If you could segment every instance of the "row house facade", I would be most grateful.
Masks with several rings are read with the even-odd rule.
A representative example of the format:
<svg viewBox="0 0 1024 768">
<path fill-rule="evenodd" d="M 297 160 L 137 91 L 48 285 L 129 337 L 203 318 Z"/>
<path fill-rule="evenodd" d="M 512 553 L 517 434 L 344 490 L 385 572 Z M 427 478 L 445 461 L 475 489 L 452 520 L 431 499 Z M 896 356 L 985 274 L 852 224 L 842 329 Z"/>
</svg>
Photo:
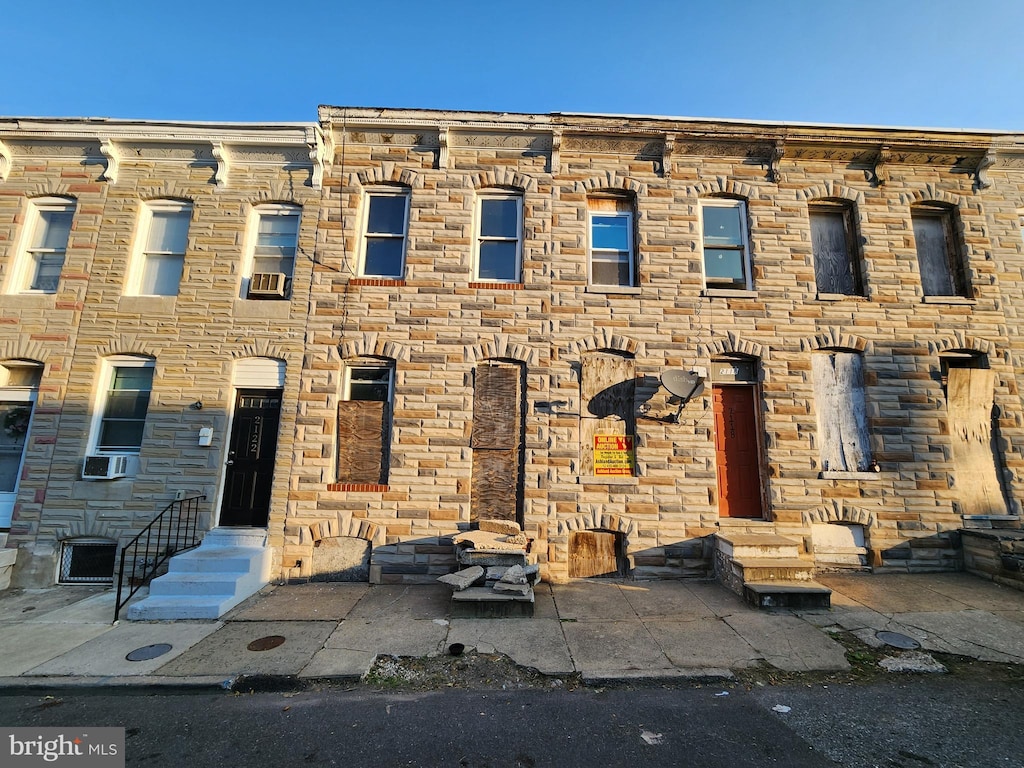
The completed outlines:
<svg viewBox="0 0 1024 768">
<path fill-rule="evenodd" d="M 279 579 L 359 578 L 378 583 L 424 583 L 456 568 L 450 537 L 487 519 L 519 523 L 546 580 L 613 574 L 658 579 L 711 576 L 716 534 L 783 535 L 818 569 L 931 570 L 960 568 L 963 528 L 1019 527 L 1024 422 L 1019 388 L 1022 365 L 1024 143 L 1011 134 L 558 114 L 538 115 L 321 107 L 318 125 L 247 126 L 76 121 L 0 122 L 0 238 L 4 243 L 0 360 L 8 373 L 4 399 L 9 505 L 7 547 L 18 551 L 14 583 L 38 585 L 60 580 L 68 544 L 121 543 L 180 492 L 204 494 L 204 526 L 265 529 Z M 88 457 L 120 457 L 122 478 L 88 480 Z M 239 467 L 256 416 L 262 454 Z"/>
</svg>

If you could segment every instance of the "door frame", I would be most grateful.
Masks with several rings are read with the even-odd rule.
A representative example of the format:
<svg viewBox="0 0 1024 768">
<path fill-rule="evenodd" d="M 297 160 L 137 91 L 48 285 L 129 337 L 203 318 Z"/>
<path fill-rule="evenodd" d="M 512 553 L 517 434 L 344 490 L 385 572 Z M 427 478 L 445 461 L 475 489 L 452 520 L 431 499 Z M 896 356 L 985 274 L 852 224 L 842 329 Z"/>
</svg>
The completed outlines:
<svg viewBox="0 0 1024 768">
<path fill-rule="evenodd" d="M 13 490 L 0 495 L 11 497 L 11 503 L 10 518 L 6 514 L 0 517 L 0 529 L 9 529 L 13 520 L 13 514 L 14 508 L 17 504 L 17 499 L 20 488 L 20 482 L 27 458 L 28 446 L 32 431 L 32 423 L 36 416 L 36 404 L 38 396 L 38 388 L 10 387 L 12 388 L 0 388 L 0 403 L 24 403 L 30 408 L 28 425 L 24 434 L 20 460 Z"/>
<path fill-rule="evenodd" d="M 265 392 L 274 391 L 280 394 L 280 406 L 278 412 L 277 439 L 273 456 L 274 467 L 272 472 L 276 472 L 278 454 L 280 446 L 281 428 L 284 405 L 284 392 L 282 387 L 238 386 L 232 386 L 232 397 L 221 457 L 221 468 L 216 505 L 213 511 L 214 523 L 213 527 L 221 526 L 221 517 L 227 485 L 226 481 L 229 468 L 227 463 L 230 458 L 232 436 L 236 418 L 237 405 L 240 395 L 245 392 Z M 270 510 L 268 507 L 268 517 L 267 524 L 263 526 L 229 526 L 235 528 L 269 529 L 270 524 Z M 274 489 L 273 479 L 271 485 L 271 495 Z"/>
</svg>

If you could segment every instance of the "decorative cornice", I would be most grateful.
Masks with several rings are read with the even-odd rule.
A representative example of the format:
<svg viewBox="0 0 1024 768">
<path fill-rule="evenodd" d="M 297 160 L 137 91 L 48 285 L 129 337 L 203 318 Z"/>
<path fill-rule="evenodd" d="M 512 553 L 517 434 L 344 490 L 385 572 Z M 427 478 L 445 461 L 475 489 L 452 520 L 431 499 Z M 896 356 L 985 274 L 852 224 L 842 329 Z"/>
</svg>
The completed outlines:
<svg viewBox="0 0 1024 768">
<path fill-rule="evenodd" d="M 316 126 L 307 132 L 307 146 L 309 150 L 309 158 L 313 165 L 313 170 L 311 182 L 314 189 L 321 189 L 325 172 L 326 165 L 333 162 L 333 154 L 334 150 L 332 137 Z"/>
<path fill-rule="evenodd" d="M 228 182 L 228 178 L 230 159 L 228 151 L 223 142 L 217 141 L 211 142 L 212 150 L 212 155 L 217 164 L 215 176 L 215 183 L 219 186 L 226 186 Z"/>
<path fill-rule="evenodd" d="M 116 183 L 119 168 L 119 164 L 121 157 L 120 152 L 116 144 L 108 138 L 100 140 L 100 151 L 107 162 L 106 167 L 100 179 L 108 182 L 112 184 Z"/>
<path fill-rule="evenodd" d="M 887 165 L 894 158 L 888 146 L 882 146 L 874 156 L 871 169 L 866 175 L 869 182 L 875 186 L 884 186 L 889 179 Z"/>
<path fill-rule="evenodd" d="M 975 181 L 978 189 L 986 189 L 990 187 L 992 183 L 987 174 L 988 169 L 996 163 L 996 151 L 990 148 L 986 153 L 979 161 L 975 171 Z"/>
<path fill-rule="evenodd" d="M 549 165 L 548 172 L 556 176 L 560 171 L 560 156 L 563 137 L 563 133 L 561 129 L 557 128 L 552 132 L 552 144 L 550 154 Z"/>
<path fill-rule="evenodd" d="M 666 179 L 670 179 L 672 170 L 672 155 L 675 150 L 676 136 L 670 132 L 664 135 L 662 154 L 662 177 Z"/>
<path fill-rule="evenodd" d="M 0 143 L 0 181 L 6 181 L 13 164 L 13 157 L 11 152 L 1 140 Z"/>
<path fill-rule="evenodd" d="M 450 131 L 449 127 L 445 126 L 438 131 L 438 144 L 439 148 L 438 155 L 438 168 L 446 170 L 450 167 L 450 160 L 449 145 Z"/>
<path fill-rule="evenodd" d="M 768 167 L 767 176 L 767 180 L 775 183 L 779 183 L 781 176 L 779 169 L 779 165 L 785 154 L 785 150 L 784 141 L 776 141 L 769 153 L 767 161 Z"/>
</svg>

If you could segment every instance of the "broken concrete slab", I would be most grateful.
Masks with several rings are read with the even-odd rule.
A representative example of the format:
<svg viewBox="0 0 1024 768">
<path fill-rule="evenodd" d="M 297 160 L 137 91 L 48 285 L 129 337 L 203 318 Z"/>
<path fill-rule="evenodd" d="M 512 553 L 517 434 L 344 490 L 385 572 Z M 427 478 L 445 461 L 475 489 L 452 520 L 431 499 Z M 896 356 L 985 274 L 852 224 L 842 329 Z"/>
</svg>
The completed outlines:
<svg viewBox="0 0 1024 768">
<path fill-rule="evenodd" d="M 370 584 L 348 583 L 309 583 L 279 586 L 270 591 L 261 591 L 241 604 L 226 615 L 223 619 L 233 621 L 264 621 L 311 620 L 342 621 L 370 588 Z"/>
<path fill-rule="evenodd" d="M 532 588 L 527 584 L 516 584 L 503 582 L 499 581 L 494 583 L 492 590 L 497 593 L 506 594 L 519 595 L 523 597 L 532 596 Z"/>
<path fill-rule="evenodd" d="M 494 652 L 506 655 L 519 665 L 535 669 L 543 674 L 556 675 L 570 675 L 574 670 L 558 619 L 534 619 L 528 622 L 517 619 L 498 619 L 453 619 L 448 638 L 449 643 L 457 642 L 483 653 Z"/>
<path fill-rule="evenodd" d="M 429 619 L 404 620 L 400 622 L 386 619 L 375 620 L 355 619 L 350 618 L 339 625 L 324 642 L 324 647 L 328 649 L 357 651 L 396 656 L 435 656 L 441 654 L 446 646 L 446 639 L 449 629 L 448 623 Z"/>
<path fill-rule="evenodd" d="M 223 626 L 221 622 L 131 622 L 118 624 L 109 631 L 62 655 L 29 670 L 31 675 L 55 675 L 100 677 L 152 675 L 159 668 L 181 655 L 197 643 Z M 134 651 L 159 644 L 170 645 L 169 651 L 150 659 L 130 662 L 126 657 Z"/>
<path fill-rule="evenodd" d="M 457 591 L 461 591 L 473 586 L 479 582 L 483 582 L 486 577 L 486 573 L 483 567 L 479 566 L 473 566 L 453 573 L 440 576 L 437 580 L 452 587 Z"/>
<path fill-rule="evenodd" d="M 335 627 L 333 622 L 318 621 L 314 622 L 279 621 L 275 622 L 231 622 L 209 635 L 177 658 L 158 668 L 157 674 L 173 676 L 188 676 L 206 674 L 220 674 L 228 676 L 241 674 L 296 675 L 322 647 Z M 265 651 L 248 650 L 249 644 L 259 639 L 273 636 L 285 637 L 285 643 Z"/>
<path fill-rule="evenodd" d="M 507 568 L 498 581 L 501 585 L 527 585 L 527 579 L 525 571 L 522 566 L 517 564 Z"/>
<path fill-rule="evenodd" d="M 913 651 L 885 657 L 878 662 L 879 666 L 889 672 L 898 673 L 947 673 L 947 668 L 936 660 L 929 654 L 917 651 Z"/>
<path fill-rule="evenodd" d="M 316 653 L 309 662 L 299 673 L 300 678 L 311 679 L 359 680 L 371 669 L 377 656 L 376 652 L 336 648 L 324 648 Z"/>
<path fill-rule="evenodd" d="M 745 614 L 734 614 L 723 619 L 731 627 L 772 666 L 785 671 L 842 670 L 850 669 L 845 656 L 845 648 L 819 629 L 792 615 L 760 612 L 750 612 Z"/>
<path fill-rule="evenodd" d="M 897 617 L 902 624 L 917 630 L 913 637 L 920 640 L 923 649 L 969 656 L 985 661 L 1009 663 L 1024 663 L 1024 637 L 1019 624 L 986 611 L 967 610 L 953 613 L 902 613 Z"/>
<path fill-rule="evenodd" d="M 518 523 L 513 521 L 497 520 L 480 520 L 478 523 L 479 530 L 489 532 L 515 536 L 520 534 L 522 530 Z"/>
</svg>

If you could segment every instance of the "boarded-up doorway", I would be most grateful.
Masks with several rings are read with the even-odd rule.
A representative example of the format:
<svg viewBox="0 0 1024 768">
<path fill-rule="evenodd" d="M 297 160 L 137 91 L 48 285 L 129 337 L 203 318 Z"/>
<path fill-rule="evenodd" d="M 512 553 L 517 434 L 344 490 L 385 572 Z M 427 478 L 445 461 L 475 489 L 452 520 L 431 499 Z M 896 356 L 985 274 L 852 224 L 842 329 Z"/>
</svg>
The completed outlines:
<svg viewBox="0 0 1024 768">
<path fill-rule="evenodd" d="M 472 451 L 471 521 L 488 520 L 504 520 L 522 523 L 523 482 L 522 471 L 523 433 L 523 368 L 517 363 L 494 362 L 478 366 L 475 373 L 473 422 L 471 443 Z"/>
<path fill-rule="evenodd" d="M 973 367 L 954 367 L 955 363 L 947 368 L 947 406 L 951 444 L 951 454 L 954 465 L 961 515 L 1007 515 L 1007 509 L 1001 481 L 993 432 L 992 414 L 995 378 L 993 370 Z"/>
<path fill-rule="evenodd" d="M 623 549 L 622 535 L 614 532 L 597 530 L 571 532 L 569 544 L 569 578 L 619 577 L 625 574 L 625 559 Z"/>
</svg>

